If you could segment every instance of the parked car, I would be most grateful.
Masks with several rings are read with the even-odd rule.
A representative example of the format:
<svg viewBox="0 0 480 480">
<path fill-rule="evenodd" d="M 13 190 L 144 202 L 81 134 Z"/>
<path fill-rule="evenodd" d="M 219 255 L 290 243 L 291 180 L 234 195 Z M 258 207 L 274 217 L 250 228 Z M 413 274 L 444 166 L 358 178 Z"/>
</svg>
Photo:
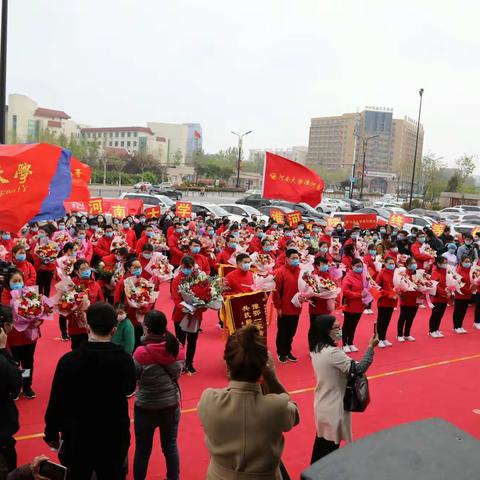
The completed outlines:
<svg viewBox="0 0 480 480">
<path fill-rule="evenodd" d="M 158 194 L 163 195 L 175 200 L 180 200 L 182 197 L 182 193 L 178 190 L 176 190 L 171 187 L 166 187 L 164 183 L 159 185 L 152 185 L 149 191 L 149 193 L 154 194 Z"/>
<path fill-rule="evenodd" d="M 250 189 L 245 192 L 246 195 L 251 195 L 255 194 L 260 195 L 262 194 L 262 191 L 260 190 L 254 189 Z"/>
<path fill-rule="evenodd" d="M 451 232 L 452 234 L 457 233 L 461 233 L 462 235 L 469 234 L 471 233 L 473 229 L 479 227 L 480 225 L 471 223 L 465 223 L 467 224 L 462 224 L 456 225 L 453 227 L 451 227 Z"/>
<path fill-rule="evenodd" d="M 350 205 L 351 209 L 352 212 L 360 209 L 365 207 L 365 206 L 364 202 L 354 199 L 345 199 L 344 201 Z"/>
<path fill-rule="evenodd" d="M 406 214 L 405 217 L 407 221 L 404 223 L 403 230 L 404 230 L 410 233 L 411 229 L 416 226 L 420 230 L 426 227 L 431 227 L 434 222 L 426 217 L 419 216 L 410 214 Z"/>
<path fill-rule="evenodd" d="M 336 204 L 329 199 L 327 198 L 323 198 L 322 200 L 315 208 L 316 211 L 322 213 L 332 213 L 332 212 L 337 210 L 337 204 Z"/>
<path fill-rule="evenodd" d="M 436 211 L 419 208 L 415 208 L 417 209 L 413 209 L 408 212 L 410 214 L 422 216 L 427 216 L 433 219 L 438 222 L 442 221 L 442 216 L 437 212 Z"/>
<path fill-rule="evenodd" d="M 345 216 L 350 216 L 361 215 L 363 212 L 356 211 L 354 212 L 333 212 L 330 216 L 334 218 L 340 218 L 341 222 L 343 223 L 345 219 Z M 377 221 L 379 226 L 383 226 L 387 224 L 387 219 L 377 215 Z M 373 212 L 365 212 L 366 213 L 375 213 Z"/>
<path fill-rule="evenodd" d="M 478 220 L 480 220 L 480 214 L 478 213 L 463 213 L 465 214 L 460 214 L 457 216 L 449 217 L 449 221 L 450 221 L 456 224 L 467 224 L 474 223 Z"/>
<path fill-rule="evenodd" d="M 456 207 L 446 207 L 448 208 L 441 209 L 439 212 L 439 214 L 448 214 L 453 213 L 457 214 L 464 213 L 464 211 L 462 208 Z"/>
<path fill-rule="evenodd" d="M 260 194 L 253 194 L 239 199 L 235 202 L 236 204 L 249 205 L 256 208 L 267 205 L 271 205 L 272 201 L 268 199 L 263 198 Z"/>
<path fill-rule="evenodd" d="M 351 205 L 347 202 L 342 199 L 333 199 L 329 198 L 328 201 L 330 203 L 334 206 L 337 211 L 344 211 L 348 212 L 351 211 Z"/>
<path fill-rule="evenodd" d="M 209 203 L 192 202 L 192 212 L 196 214 L 201 214 L 207 216 L 212 213 L 215 215 L 215 218 L 220 218 L 225 217 L 229 218 L 233 222 L 240 222 L 244 218 L 239 215 L 231 214 L 227 211 L 218 205 Z"/>
<path fill-rule="evenodd" d="M 132 187 L 136 190 L 148 191 L 152 186 L 152 184 L 148 182 L 141 182 L 137 183 Z"/>
<path fill-rule="evenodd" d="M 458 208 L 461 208 L 463 211 L 468 212 L 479 212 L 480 214 L 480 206 L 476 205 L 458 205 Z"/>
<path fill-rule="evenodd" d="M 234 204 L 220 204 L 219 206 L 224 209 L 231 214 L 239 215 L 250 220 L 251 220 L 252 215 L 256 215 L 259 220 L 264 220 L 268 223 L 269 217 L 264 215 L 257 209 L 248 205 Z"/>
<path fill-rule="evenodd" d="M 140 193 L 132 193 L 122 193 L 120 196 L 121 199 L 129 199 L 142 200 L 147 208 L 153 206 L 160 206 L 163 210 L 171 207 L 176 204 L 169 198 L 165 196 L 161 195 L 156 195 Z"/>
<path fill-rule="evenodd" d="M 283 201 L 272 201 L 272 207 L 280 206 L 284 206 L 301 212 L 303 217 L 307 218 L 309 222 L 313 221 L 315 222 L 319 222 L 326 225 L 326 218 L 328 218 L 328 215 L 319 212 L 309 205 L 303 202 L 299 203 L 295 203 Z"/>
<path fill-rule="evenodd" d="M 355 213 L 373 214 L 373 213 L 382 218 L 383 220 L 388 221 L 390 214 L 387 210 L 380 208 L 369 207 L 365 207 L 365 208 L 357 210 Z"/>
</svg>

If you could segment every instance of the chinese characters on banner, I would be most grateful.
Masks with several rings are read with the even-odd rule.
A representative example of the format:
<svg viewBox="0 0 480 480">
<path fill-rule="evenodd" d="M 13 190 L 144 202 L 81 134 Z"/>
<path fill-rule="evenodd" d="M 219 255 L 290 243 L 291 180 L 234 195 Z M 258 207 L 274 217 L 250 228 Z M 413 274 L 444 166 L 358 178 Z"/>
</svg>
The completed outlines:
<svg viewBox="0 0 480 480">
<path fill-rule="evenodd" d="M 478 233 L 480 232 L 480 226 L 476 227 L 474 227 L 471 232 L 471 235 L 474 236 Z"/>
<path fill-rule="evenodd" d="M 377 227 L 377 214 L 353 214 L 355 215 L 349 214 L 344 216 L 344 225 L 345 229 L 350 229 L 355 227 L 359 227 L 363 230 L 364 229 L 372 229 Z"/>
<path fill-rule="evenodd" d="M 328 218 L 327 219 L 327 226 L 333 228 L 337 226 L 337 225 L 341 223 L 341 218 L 337 217 L 330 217 Z"/>
<path fill-rule="evenodd" d="M 74 202 L 68 201 L 64 202 L 66 210 L 70 212 L 84 212 L 93 215 L 106 214 L 108 213 L 117 218 L 124 218 L 128 215 L 140 215 L 143 211 L 143 201 L 139 200 L 107 199 L 98 197 L 96 198 L 91 198 L 89 202 Z"/>
<path fill-rule="evenodd" d="M 161 214 L 161 210 L 159 206 L 154 206 L 156 207 L 151 207 L 144 209 L 144 213 L 147 218 L 160 218 Z"/>
<path fill-rule="evenodd" d="M 101 198 L 91 198 L 88 205 L 89 205 L 88 212 L 91 215 L 97 215 L 102 214 L 104 213 L 103 204 L 103 199 Z"/>
<path fill-rule="evenodd" d="M 269 212 L 269 214 L 270 218 L 274 220 L 276 223 L 280 224 L 284 224 L 285 222 L 285 214 L 281 209 L 271 208 Z"/>
<path fill-rule="evenodd" d="M 252 324 L 256 326 L 262 336 L 266 336 L 267 332 L 267 301 L 268 297 L 267 293 L 263 291 L 246 293 L 226 297 L 225 302 L 226 324 L 230 334 L 234 333 L 234 331 L 248 325 Z"/>
<path fill-rule="evenodd" d="M 304 202 L 314 207 L 321 202 L 322 193 L 324 188 L 324 180 L 314 171 L 309 169 L 301 164 L 280 156 L 267 152 L 265 163 L 265 172 L 263 182 L 263 198 L 280 199 L 297 203 Z"/>
<path fill-rule="evenodd" d="M 392 226 L 401 229 L 403 228 L 405 221 L 405 216 L 400 214 L 396 214 L 392 213 L 393 214 L 390 214 L 388 223 Z"/>
<path fill-rule="evenodd" d="M 72 202 L 88 202 L 90 199 L 90 192 L 88 186 L 91 176 L 91 171 L 89 166 L 81 162 L 76 158 L 72 156 L 71 162 L 72 190 L 69 197 L 67 201 Z"/>
<path fill-rule="evenodd" d="M 439 223 L 434 223 L 431 228 L 434 234 L 438 237 L 442 235 L 447 225 Z"/>
<path fill-rule="evenodd" d="M 287 220 L 288 225 L 292 228 L 296 227 L 302 220 L 302 215 L 300 211 L 293 211 L 286 214 Z"/>
<path fill-rule="evenodd" d="M 192 203 L 188 202 L 177 201 L 175 211 L 176 215 L 180 218 L 191 218 L 192 214 Z"/>
<path fill-rule="evenodd" d="M 308 231 L 312 231 L 313 227 L 313 222 L 307 222 L 306 224 L 305 222 L 305 227 Z"/>
</svg>

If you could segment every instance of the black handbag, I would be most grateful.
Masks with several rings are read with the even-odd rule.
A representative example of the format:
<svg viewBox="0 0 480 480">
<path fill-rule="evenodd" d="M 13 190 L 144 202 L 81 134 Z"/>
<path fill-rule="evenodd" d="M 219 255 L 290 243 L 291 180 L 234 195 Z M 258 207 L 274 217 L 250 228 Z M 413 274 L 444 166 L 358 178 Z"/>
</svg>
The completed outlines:
<svg viewBox="0 0 480 480">
<path fill-rule="evenodd" d="M 344 410 L 352 412 L 364 412 L 370 402 L 370 398 L 368 380 L 365 374 L 359 374 L 357 371 L 357 363 L 352 359 L 348 380 L 344 397 Z"/>
</svg>

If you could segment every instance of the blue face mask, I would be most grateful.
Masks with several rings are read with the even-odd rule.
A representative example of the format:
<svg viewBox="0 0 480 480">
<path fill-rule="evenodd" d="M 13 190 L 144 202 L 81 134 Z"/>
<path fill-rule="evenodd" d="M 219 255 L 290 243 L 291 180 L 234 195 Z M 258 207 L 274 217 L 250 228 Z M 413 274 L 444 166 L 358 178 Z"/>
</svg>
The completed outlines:
<svg viewBox="0 0 480 480">
<path fill-rule="evenodd" d="M 241 265 L 241 269 L 244 271 L 249 271 L 251 267 L 251 264 L 249 263 L 242 263 Z"/>
<path fill-rule="evenodd" d="M 471 263 L 467 262 L 468 263 L 464 263 L 462 264 L 464 268 L 469 268 L 471 267 Z"/>
<path fill-rule="evenodd" d="M 258 232 L 257 235 L 257 237 L 262 238 L 266 235 L 265 234 L 264 232 Z"/>
<path fill-rule="evenodd" d="M 382 234 L 386 233 L 386 230 L 382 228 L 381 230 L 380 228 L 380 233 Z"/>
<path fill-rule="evenodd" d="M 235 231 L 231 233 L 232 236 L 237 237 L 239 236 L 239 232 L 237 231 Z"/>
<path fill-rule="evenodd" d="M 228 245 L 230 249 L 236 249 L 237 247 L 237 243 L 229 243 L 229 245 Z"/>
<path fill-rule="evenodd" d="M 353 270 L 356 273 L 362 273 L 363 271 L 363 267 L 361 266 L 356 266 L 358 267 L 354 267 Z"/>
<path fill-rule="evenodd" d="M 130 227 L 130 223 L 127 222 L 123 224 L 123 228 L 126 229 L 128 229 Z"/>
<path fill-rule="evenodd" d="M 394 270 L 395 268 L 395 264 L 392 264 L 390 263 L 386 265 L 386 268 L 389 270 Z"/>
<path fill-rule="evenodd" d="M 183 228 L 177 228 L 176 231 L 178 233 L 183 233 Z"/>
<path fill-rule="evenodd" d="M 316 233 L 320 232 L 320 229 L 317 227 L 313 227 L 312 231 Z"/>
<path fill-rule="evenodd" d="M 278 228 L 278 224 L 272 224 L 272 226 L 270 226 L 274 229 L 277 229 Z"/>
<path fill-rule="evenodd" d="M 207 233 L 211 236 L 213 236 L 215 232 L 214 230 L 208 230 Z"/>
<path fill-rule="evenodd" d="M 312 236 L 308 233 L 307 232 L 304 236 L 305 239 L 310 239 L 311 237 Z"/>
<path fill-rule="evenodd" d="M 426 240 L 425 237 L 419 237 L 418 240 L 420 243 L 425 243 Z"/>
<path fill-rule="evenodd" d="M 64 231 L 65 229 L 65 225 L 59 225 L 58 228 L 60 231 Z"/>
<path fill-rule="evenodd" d="M 399 235 L 398 234 L 397 239 L 401 241 L 405 239 L 405 236 L 403 235 Z"/>
<path fill-rule="evenodd" d="M 153 238 L 155 234 L 153 231 L 150 231 L 146 233 L 146 236 L 150 238 Z"/>
<path fill-rule="evenodd" d="M 298 267 L 300 264 L 300 260 L 298 259 L 293 259 L 289 261 L 290 265 L 294 267 Z"/>
<path fill-rule="evenodd" d="M 112 238 L 113 236 L 113 232 L 105 232 L 105 236 L 108 238 Z"/>
<path fill-rule="evenodd" d="M 19 290 L 23 288 L 24 284 L 20 282 L 15 282 L 10 284 L 10 289 L 13 290 Z"/>
<path fill-rule="evenodd" d="M 417 269 L 417 264 L 410 264 L 408 268 L 413 271 L 416 271 Z"/>
<path fill-rule="evenodd" d="M 5 240 L 9 240 L 11 239 L 11 235 L 9 234 L 2 234 L 2 239 Z"/>
<path fill-rule="evenodd" d="M 304 230 L 304 226 L 303 225 L 299 225 L 297 228 L 298 230 L 303 231 Z"/>
<path fill-rule="evenodd" d="M 80 277 L 83 279 L 89 279 L 91 275 L 91 269 L 86 269 L 88 270 L 85 270 L 80 273 Z"/>
<path fill-rule="evenodd" d="M 137 268 L 133 270 L 132 269 L 132 274 L 137 277 L 139 277 L 140 276 L 142 272 L 142 268 Z"/>
<path fill-rule="evenodd" d="M 194 254 L 196 254 L 200 253 L 201 248 L 197 246 L 192 246 L 191 248 L 191 252 Z"/>
<path fill-rule="evenodd" d="M 187 276 L 191 275 L 193 270 L 192 268 L 182 268 L 181 270 L 184 275 Z"/>
<path fill-rule="evenodd" d="M 292 232 L 290 231 L 286 231 L 284 235 L 287 237 L 291 237 L 292 236 Z"/>
<path fill-rule="evenodd" d="M 149 260 L 150 259 L 152 258 L 152 253 L 149 253 L 146 252 L 142 253 L 142 254 L 144 258 Z"/>
<path fill-rule="evenodd" d="M 328 272 L 329 270 L 329 269 L 328 265 L 321 265 L 320 267 L 320 271 L 323 272 Z"/>
<path fill-rule="evenodd" d="M 26 254 L 16 254 L 16 260 L 20 262 L 22 262 L 26 260 Z"/>
<path fill-rule="evenodd" d="M 86 235 L 84 234 L 79 234 L 78 237 L 80 239 L 85 239 L 86 237 Z"/>
<path fill-rule="evenodd" d="M 39 238 L 44 238 L 46 237 L 46 233 L 42 231 L 43 232 L 39 232 L 38 235 Z"/>
<path fill-rule="evenodd" d="M 358 238 L 357 234 L 351 234 L 351 239 L 357 239 Z"/>
<path fill-rule="evenodd" d="M 322 253 L 326 253 L 328 252 L 328 248 L 326 247 L 321 247 L 320 250 Z"/>
<path fill-rule="evenodd" d="M 264 251 L 268 252 L 272 251 L 273 246 L 272 248 L 272 246 L 264 246 L 263 249 Z"/>
<path fill-rule="evenodd" d="M 375 256 L 376 254 L 376 250 L 369 250 L 369 254 L 372 256 Z"/>
</svg>

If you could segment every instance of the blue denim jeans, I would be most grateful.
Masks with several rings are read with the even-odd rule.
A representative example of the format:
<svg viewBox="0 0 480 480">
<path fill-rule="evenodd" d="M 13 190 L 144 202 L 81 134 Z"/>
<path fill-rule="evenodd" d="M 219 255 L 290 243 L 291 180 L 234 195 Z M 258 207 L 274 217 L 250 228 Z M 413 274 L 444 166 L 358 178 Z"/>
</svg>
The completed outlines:
<svg viewBox="0 0 480 480">
<path fill-rule="evenodd" d="M 135 407 L 134 419 L 135 435 L 134 480 L 143 480 L 146 478 L 149 460 L 151 454 L 154 434 L 157 427 L 160 431 L 160 440 L 163 453 L 165 457 L 167 469 L 167 480 L 179 480 L 179 454 L 177 444 L 178 427 L 180 419 L 180 408 L 161 410 L 148 410 Z"/>
</svg>

